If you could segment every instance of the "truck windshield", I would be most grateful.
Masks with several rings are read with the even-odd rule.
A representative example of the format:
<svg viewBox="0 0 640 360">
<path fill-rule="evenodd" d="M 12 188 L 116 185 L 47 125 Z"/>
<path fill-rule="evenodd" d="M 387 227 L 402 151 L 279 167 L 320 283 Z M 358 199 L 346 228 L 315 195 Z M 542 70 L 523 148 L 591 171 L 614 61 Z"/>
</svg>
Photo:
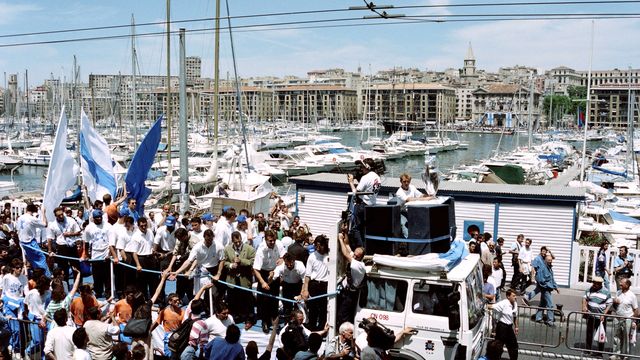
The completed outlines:
<svg viewBox="0 0 640 360">
<path fill-rule="evenodd" d="M 412 305 L 413 312 L 412 313 L 448 317 L 449 305 L 448 296 L 452 291 L 452 285 L 445 285 L 421 283 L 416 283 L 414 286 Z"/>
<path fill-rule="evenodd" d="M 375 278 L 367 278 L 367 302 L 365 307 L 369 309 L 397 312 L 404 312 L 408 285 L 406 281 L 393 279 Z"/>
<path fill-rule="evenodd" d="M 483 285 L 481 273 L 479 267 L 475 271 L 470 274 L 466 280 L 466 285 L 467 301 L 469 325 L 469 329 L 473 329 L 480 322 L 484 315 L 484 302 L 482 296 L 482 287 Z"/>
</svg>

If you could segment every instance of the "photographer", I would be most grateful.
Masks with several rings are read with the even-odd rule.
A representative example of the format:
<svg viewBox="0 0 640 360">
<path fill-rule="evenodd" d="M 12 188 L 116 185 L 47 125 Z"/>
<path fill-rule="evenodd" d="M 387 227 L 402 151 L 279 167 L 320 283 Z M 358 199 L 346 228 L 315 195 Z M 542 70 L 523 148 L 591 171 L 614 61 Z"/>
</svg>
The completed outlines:
<svg viewBox="0 0 640 360">
<path fill-rule="evenodd" d="M 364 330 L 363 332 L 359 334 L 355 341 L 356 347 L 361 350 L 361 360 L 369 359 L 370 360 L 381 359 L 383 354 L 386 354 L 386 350 L 392 348 L 394 344 L 402 340 L 404 336 L 413 334 L 414 330 L 413 328 L 407 327 L 400 332 L 394 334 L 391 330 L 377 323 L 376 319 L 371 317 L 372 318 L 364 318 L 358 326 Z"/>
<path fill-rule="evenodd" d="M 326 360 L 336 359 L 345 360 L 358 358 L 359 352 L 355 344 L 354 337 L 354 325 L 349 322 L 343 322 L 339 328 L 339 334 L 328 341 L 324 354 Z"/>
<path fill-rule="evenodd" d="M 276 358 L 292 358 L 300 351 L 306 351 L 308 348 L 308 339 L 312 332 L 303 325 L 304 319 L 304 315 L 298 308 L 291 311 L 290 320 L 280 333 L 280 343 L 282 344 L 282 348 L 278 349 L 276 353 L 280 353 L 280 357 Z M 324 337 L 328 333 L 329 327 L 327 323 L 323 330 L 314 332 Z"/>
<path fill-rule="evenodd" d="M 355 162 L 359 167 L 359 171 L 362 175 L 358 182 L 357 187 L 354 183 L 354 174 L 348 174 L 348 182 L 353 193 L 359 192 L 372 193 L 365 195 L 356 195 L 355 204 L 353 211 L 355 219 L 352 229 L 354 242 L 356 247 L 363 246 L 364 222 L 364 213 L 366 205 L 375 205 L 377 200 L 377 196 L 381 183 L 380 176 L 373 170 L 376 165 L 374 160 L 370 158 L 366 158 L 361 161 L 359 160 Z"/>
</svg>

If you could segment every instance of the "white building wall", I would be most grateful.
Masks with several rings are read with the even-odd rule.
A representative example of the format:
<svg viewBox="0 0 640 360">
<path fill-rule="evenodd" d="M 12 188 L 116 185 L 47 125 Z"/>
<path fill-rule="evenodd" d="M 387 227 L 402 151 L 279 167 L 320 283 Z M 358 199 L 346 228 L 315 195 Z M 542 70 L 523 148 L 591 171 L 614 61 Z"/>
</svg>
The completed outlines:
<svg viewBox="0 0 640 360">
<path fill-rule="evenodd" d="M 297 196 L 298 202 L 297 207 L 301 222 L 308 225 L 311 233 L 315 236 L 322 234 L 329 236 L 336 234 L 335 226 L 340 219 L 342 211 L 347 209 L 347 197 L 346 193 L 312 190 L 305 189 L 298 192 Z"/>
<path fill-rule="evenodd" d="M 573 209 L 569 207 L 560 207 L 536 205 L 512 204 L 500 204 L 498 229 L 496 237 L 501 237 L 505 239 L 505 245 L 503 263 L 507 272 L 507 281 L 510 281 L 512 274 L 511 257 L 507 252 L 516 239 L 517 235 L 523 233 L 525 238 L 531 238 L 534 256 L 538 255 L 541 246 L 545 246 L 552 252 L 555 257 L 553 268 L 555 279 L 559 286 L 569 286 L 573 231 Z"/>
<path fill-rule="evenodd" d="M 495 203 L 465 202 L 455 202 L 455 203 L 456 227 L 457 227 L 456 240 L 462 240 L 465 230 L 463 225 L 465 220 L 478 221 L 484 221 L 484 232 L 494 233 L 494 227 Z"/>
</svg>

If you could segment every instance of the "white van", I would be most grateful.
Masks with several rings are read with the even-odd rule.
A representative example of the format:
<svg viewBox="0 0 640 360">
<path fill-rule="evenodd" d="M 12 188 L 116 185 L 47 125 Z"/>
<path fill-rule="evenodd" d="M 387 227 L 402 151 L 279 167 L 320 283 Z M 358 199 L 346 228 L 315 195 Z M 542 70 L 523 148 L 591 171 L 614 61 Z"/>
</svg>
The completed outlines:
<svg viewBox="0 0 640 360">
<path fill-rule="evenodd" d="M 395 359 L 478 359 L 482 352 L 484 344 L 484 335 L 488 320 L 485 314 L 482 287 L 483 283 L 479 255 L 469 254 L 448 271 L 427 271 L 407 270 L 397 266 L 385 266 L 377 263 L 367 269 L 366 286 L 361 293 L 356 315 L 356 336 L 365 330 L 357 326 L 363 319 L 373 317 L 380 323 L 397 333 L 407 326 L 415 329 L 414 334 L 406 336 L 389 350 L 389 354 Z"/>
</svg>

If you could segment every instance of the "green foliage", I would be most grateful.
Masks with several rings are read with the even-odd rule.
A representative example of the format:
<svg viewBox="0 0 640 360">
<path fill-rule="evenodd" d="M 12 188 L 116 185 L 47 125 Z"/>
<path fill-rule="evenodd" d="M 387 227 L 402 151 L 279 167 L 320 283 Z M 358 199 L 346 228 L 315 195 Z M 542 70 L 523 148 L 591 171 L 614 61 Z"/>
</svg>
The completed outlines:
<svg viewBox="0 0 640 360">
<path fill-rule="evenodd" d="M 608 240 L 601 233 L 595 232 L 582 232 L 581 235 L 580 239 L 578 241 L 580 245 L 591 246 L 602 246 L 600 245 Z"/>
<path fill-rule="evenodd" d="M 567 88 L 567 92 L 572 100 L 575 99 L 586 99 L 587 89 L 586 87 L 582 86 L 570 86 Z"/>
<path fill-rule="evenodd" d="M 551 104 L 551 98 L 553 98 L 553 108 L 554 118 L 557 118 L 563 115 L 568 114 L 576 115 L 578 106 L 580 106 L 584 113 L 585 102 L 580 100 L 586 99 L 587 87 L 579 86 L 570 86 L 566 89 L 569 96 L 561 95 L 551 95 L 545 96 L 543 103 L 543 107 L 545 114 L 549 114 L 549 108 Z"/>
</svg>

